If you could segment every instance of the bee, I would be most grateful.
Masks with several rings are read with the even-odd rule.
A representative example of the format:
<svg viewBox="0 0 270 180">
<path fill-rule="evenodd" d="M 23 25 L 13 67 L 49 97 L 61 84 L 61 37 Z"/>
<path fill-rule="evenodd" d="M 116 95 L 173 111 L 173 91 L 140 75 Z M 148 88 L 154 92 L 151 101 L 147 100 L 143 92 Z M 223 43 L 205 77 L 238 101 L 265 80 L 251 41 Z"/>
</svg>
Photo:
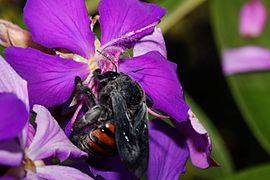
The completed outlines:
<svg viewBox="0 0 270 180">
<path fill-rule="evenodd" d="M 87 111 L 84 116 L 76 121 L 73 126 L 73 133 L 70 140 L 79 148 L 91 156 L 98 157 L 106 157 L 115 155 L 118 153 L 121 160 L 127 169 L 138 177 L 142 177 L 147 169 L 149 153 L 148 130 L 148 117 L 145 94 L 141 86 L 127 75 L 125 74 L 112 71 L 108 71 L 102 74 L 100 69 L 96 69 L 93 73 L 93 77 L 97 83 L 97 93 L 96 97 L 88 87 L 84 86 L 79 76 L 75 78 L 75 91 L 77 95 L 80 95 L 81 99 L 84 99 L 89 109 Z"/>
</svg>

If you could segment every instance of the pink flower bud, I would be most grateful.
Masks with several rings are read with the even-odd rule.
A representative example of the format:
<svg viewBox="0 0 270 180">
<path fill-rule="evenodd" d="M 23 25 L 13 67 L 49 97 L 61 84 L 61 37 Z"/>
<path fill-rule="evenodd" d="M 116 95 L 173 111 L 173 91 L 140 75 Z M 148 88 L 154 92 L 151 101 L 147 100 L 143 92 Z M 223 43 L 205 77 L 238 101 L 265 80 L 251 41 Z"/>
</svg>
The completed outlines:
<svg viewBox="0 0 270 180">
<path fill-rule="evenodd" d="M 31 40 L 32 42 L 30 33 L 24 30 L 18 26 L 8 21 L 0 19 L 0 43 L 1 45 L 6 47 L 13 46 L 24 47 L 28 47 L 28 45 L 27 45 Z"/>
<path fill-rule="evenodd" d="M 240 13 L 240 17 L 239 30 L 241 36 L 246 37 L 258 37 L 262 32 L 263 31 L 267 21 L 267 11 L 265 7 L 261 1 L 259 0 L 251 0 L 242 6 Z"/>
<path fill-rule="evenodd" d="M 32 40 L 32 38 L 31 34 L 27 31 L 12 23 L 8 21 L 1 19 L 0 20 L 0 45 L 4 46 L 5 47 L 13 46 L 25 48 L 30 47 L 41 50 L 42 51 L 51 54 L 53 54 L 53 50 L 40 45 L 36 43 Z"/>
</svg>

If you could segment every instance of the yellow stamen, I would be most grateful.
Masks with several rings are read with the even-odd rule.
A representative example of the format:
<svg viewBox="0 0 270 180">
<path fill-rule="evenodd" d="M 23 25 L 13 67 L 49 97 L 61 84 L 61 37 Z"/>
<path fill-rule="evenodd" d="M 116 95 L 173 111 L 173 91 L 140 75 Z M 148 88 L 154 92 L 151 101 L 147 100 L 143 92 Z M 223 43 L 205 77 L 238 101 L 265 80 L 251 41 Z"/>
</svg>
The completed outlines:
<svg viewBox="0 0 270 180">
<path fill-rule="evenodd" d="M 78 62 L 80 62 L 87 63 L 89 67 L 90 72 L 92 72 L 98 67 L 97 62 L 95 59 L 87 59 L 77 54 L 69 53 L 65 53 L 57 51 L 56 50 L 56 54 L 57 54 L 62 58 L 67 59 L 69 58 L 74 60 Z"/>
<path fill-rule="evenodd" d="M 32 160 L 25 156 L 23 160 L 23 164 L 22 162 L 24 169 L 26 169 L 31 170 L 31 171 L 36 173 L 36 168 L 35 164 Z"/>
</svg>

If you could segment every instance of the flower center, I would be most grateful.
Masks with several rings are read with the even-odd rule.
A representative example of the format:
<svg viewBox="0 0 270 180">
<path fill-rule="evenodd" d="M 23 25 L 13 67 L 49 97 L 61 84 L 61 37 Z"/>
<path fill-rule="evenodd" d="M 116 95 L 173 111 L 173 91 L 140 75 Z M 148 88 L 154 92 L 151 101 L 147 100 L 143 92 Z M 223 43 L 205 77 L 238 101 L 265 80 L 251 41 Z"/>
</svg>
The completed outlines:
<svg viewBox="0 0 270 180">
<path fill-rule="evenodd" d="M 41 160 L 35 161 L 35 162 L 30 159 L 30 158 L 25 155 L 20 165 L 20 166 L 15 167 L 11 167 L 5 174 L 5 176 L 12 177 L 16 179 L 21 179 L 26 176 L 27 170 L 33 171 L 31 172 L 35 173 L 37 172 L 36 169 L 37 166 L 43 166 L 45 165 L 43 161 Z"/>
<path fill-rule="evenodd" d="M 88 85 L 90 83 L 92 75 L 92 72 L 97 69 L 101 69 L 103 71 L 101 72 L 112 71 L 117 71 L 118 63 L 119 59 L 121 55 L 124 51 L 121 48 L 112 46 L 103 48 L 100 44 L 100 42 L 96 37 L 95 43 L 96 53 L 88 59 L 81 56 L 77 54 L 69 53 L 58 51 L 56 51 L 56 55 L 57 53 L 61 58 L 68 59 L 72 59 L 75 61 L 84 63 L 88 64 L 89 70 L 89 74 L 85 81 Z"/>
<path fill-rule="evenodd" d="M 36 166 L 34 162 L 29 158 L 26 156 L 25 156 L 22 163 L 25 170 L 30 170 L 35 173 L 36 173 Z"/>
</svg>

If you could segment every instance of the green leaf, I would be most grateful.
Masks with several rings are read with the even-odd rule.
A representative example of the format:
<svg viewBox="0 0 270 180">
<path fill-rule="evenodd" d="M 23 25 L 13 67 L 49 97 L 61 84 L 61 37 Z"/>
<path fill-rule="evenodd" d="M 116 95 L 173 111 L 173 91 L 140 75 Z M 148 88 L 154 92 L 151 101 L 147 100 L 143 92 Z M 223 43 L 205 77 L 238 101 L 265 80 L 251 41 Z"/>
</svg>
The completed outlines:
<svg viewBox="0 0 270 180">
<path fill-rule="evenodd" d="M 96 15 L 93 13 L 97 12 L 97 8 L 100 0 L 86 0 L 86 2 L 85 0 L 88 11 L 91 16 L 92 16 Z"/>
<path fill-rule="evenodd" d="M 232 93 L 247 123 L 255 136 L 262 146 L 270 153 L 270 113 L 269 109 L 270 105 L 270 74 L 269 70 L 264 72 L 255 72 L 228 76 L 227 79 Z M 224 1 L 216 0 L 211 1 L 212 22 L 217 42 L 220 49 L 238 47 L 246 45 L 255 45 L 270 48 L 270 25 L 269 23 L 260 37 L 253 39 L 247 39 L 240 37 L 238 30 L 239 12 L 242 5 L 248 1 L 244 0 L 228 0 Z M 265 3 L 266 7 L 270 7 L 270 1 L 266 0 L 262 2 Z M 267 12 L 270 12 L 269 8 Z"/>
<path fill-rule="evenodd" d="M 224 178 L 220 178 L 223 180 L 252 180 L 256 179 L 263 180 L 269 180 L 270 178 L 270 164 L 266 164 L 264 165 L 263 165 L 247 169 L 240 172 L 232 176 L 231 176 Z"/>
<path fill-rule="evenodd" d="M 179 21 L 196 8 L 205 2 L 207 1 L 205 0 L 172 0 L 162 1 L 164 0 L 158 2 L 158 4 L 163 7 L 167 10 L 167 13 L 165 17 L 164 17 L 159 25 L 159 26 L 165 34 L 165 32 L 166 32 Z"/>
<path fill-rule="evenodd" d="M 260 142 L 263 147 L 270 153 L 270 119 L 269 121 L 270 113 L 269 109 L 270 105 L 270 72 L 256 72 L 254 73 L 234 75 L 227 78 L 234 96 L 236 100 L 247 123 L 253 132 L 255 136 Z"/>
<path fill-rule="evenodd" d="M 154 0 L 150 2 L 158 4 L 163 7 L 167 10 L 167 14 L 166 15 L 162 20 L 159 26 L 163 31 L 164 33 L 167 31 L 179 21 L 196 8 L 208 0 L 170 0 L 166 1 L 162 0 Z M 89 14 L 93 16 L 96 11 L 97 13 L 97 8 L 99 1 L 100 0 L 86 0 L 86 4 Z"/>
<path fill-rule="evenodd" d="M 184 179 L 192 179 L 196 177 L 200 177 L 200 179 L 210 179 L 217 178 L 221 176 L 224 177 L 232 174 L 233 172 L 233 165 L 231 157 L 225 145 L 223 140 L 215 127 L 208 118 L 199 107 L 190 97 L 186 95 L 186 99 L 192 110 L 207 130 L 211 138 L 213 146 L 212 156 L 215 161 L 221 166 L 219 167 L 215 167 L 207 169 L 208 170 L 199 169 L 192 167 L 189 162 L 188 170 L 188 174 L 184 175 Z"/>
</svg>

